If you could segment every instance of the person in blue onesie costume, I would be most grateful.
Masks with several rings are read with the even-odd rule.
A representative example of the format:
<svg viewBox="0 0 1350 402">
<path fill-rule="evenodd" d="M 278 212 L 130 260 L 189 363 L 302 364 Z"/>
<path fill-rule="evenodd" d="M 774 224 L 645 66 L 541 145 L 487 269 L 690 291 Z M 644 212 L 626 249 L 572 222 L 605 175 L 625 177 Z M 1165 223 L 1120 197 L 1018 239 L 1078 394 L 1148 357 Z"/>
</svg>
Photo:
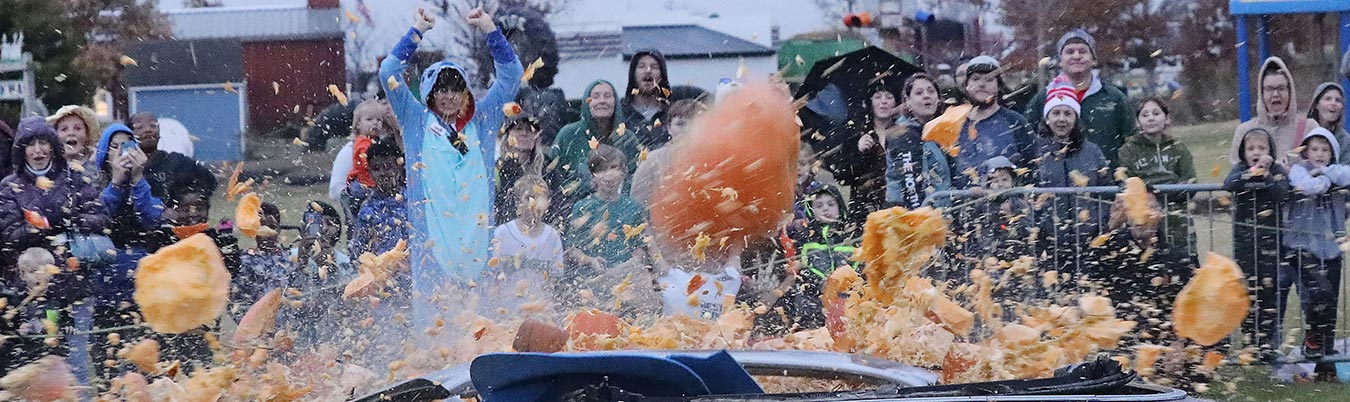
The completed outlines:
<svg viewBox="0 0 1350 402">
<path fill-rule="evenodd" d="M 498 128 L 504 118 L 502 106 L 516 97 L 524 69 L 507 40 L 494 24 L 490 15 L 478 8 L 465 14 L 466 22 L 486 33 L 486 42 L 494 62 L 495 76 L 485 96 L 476 100 L 469 90 L 464 68 L 448 60 L 437 62 L 422 72 L 417 96 L 412 91 L 403 76 L 424 34 L 434 26 L 434 18 L 419 8 L 413 25 L 380 65 L 380 77 L 404 137 L 407 185 L 404 196 L 412 229 L 408 243 L 415 289 L 426 297 L 440 285 L 464 282 L 478 276 L 486 266 L 490 253 L 494 153 Z"/>
</svg>

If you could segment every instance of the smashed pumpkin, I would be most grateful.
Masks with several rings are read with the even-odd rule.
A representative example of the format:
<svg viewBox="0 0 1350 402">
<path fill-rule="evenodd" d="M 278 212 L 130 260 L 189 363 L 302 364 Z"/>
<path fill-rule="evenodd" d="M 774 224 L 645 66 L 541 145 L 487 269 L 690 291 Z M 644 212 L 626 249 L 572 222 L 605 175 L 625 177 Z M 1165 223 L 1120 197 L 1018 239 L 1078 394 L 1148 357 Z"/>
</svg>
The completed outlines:
<svg viewBox="0 0 1350 402">
<path fill-rule="evenodd" d="M 1210 251 L 1201 266 L 1175 299 L 1172 317 L 1174 328 L 1179 336 L 1191 339 L 1203 346 L 1214 345 L 1226 337 L 1239 327 L 1249 312 L 1251 304 L 1244 282 L 1244 275 L 1235 262 L 1225 257 Z"/>
<path fill-rule="evenodd" d="M 133 298 L 140 308 L 144 319 L 154 331 L 164 333 L 180 333 L 213 323 L 225 310 L 228 301 L 231 276 L 226 268 L 219 250 L 213 240 L 205 234 L 197 234 L 160 250 L 141 259 L 135 274 L 135 290 Z"/>
<path fill-rule="evenodd" d="M 261 228 L 261 198 L 255 193 L 248 193 L 242 197 L 236 209 L 235 218 L 235 224 L 242 234 L 250 238 L 256 237 Z"/>
</svg>

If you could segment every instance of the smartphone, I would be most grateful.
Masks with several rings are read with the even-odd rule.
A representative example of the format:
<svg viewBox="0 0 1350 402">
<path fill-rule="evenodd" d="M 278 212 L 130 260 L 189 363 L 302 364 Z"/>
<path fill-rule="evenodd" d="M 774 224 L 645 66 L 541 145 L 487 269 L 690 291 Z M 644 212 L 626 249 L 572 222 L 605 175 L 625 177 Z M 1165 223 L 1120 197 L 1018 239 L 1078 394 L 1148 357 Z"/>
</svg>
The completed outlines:
<svg viewBox="0 0 1350 402">
<path fill-rule="evenodd" d="M 304 218 L 303 232 L 306 237 L 317 237 L 321 234 L 322 228 L 322 215 L 318 212 L 311 211 L 304 214 Z"/>
<path fill-rule="evenodd" d="M 139 148 L 139 141 L 133 138 L 123 142 L 119 148 L 122 155 L 128 154 L 131 150 Z"/>
</svg>

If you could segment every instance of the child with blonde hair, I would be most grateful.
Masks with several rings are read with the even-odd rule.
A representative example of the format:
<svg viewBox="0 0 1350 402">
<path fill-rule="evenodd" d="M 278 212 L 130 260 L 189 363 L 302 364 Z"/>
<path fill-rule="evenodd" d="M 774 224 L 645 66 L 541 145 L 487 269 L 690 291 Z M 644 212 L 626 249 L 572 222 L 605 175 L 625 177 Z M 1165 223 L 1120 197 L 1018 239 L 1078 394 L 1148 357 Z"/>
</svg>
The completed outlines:
<svg viewBox="0 0 1350 402">
<path fill-rule="evenodd" d="M 397 147 L 401 149 L 399 128 L 393 117 L 389 104 L 386 100 L 371 99 L 359 103 L 353 113 L 353 137 L 339 152 L 334 161 L 330 179 L 329 198 L 342 202 L 350 219 L 357 216 L 362 203 L 376 185 L 369 172 L 366 152 L 374 142 L 390 141 Z"/>
</svg>

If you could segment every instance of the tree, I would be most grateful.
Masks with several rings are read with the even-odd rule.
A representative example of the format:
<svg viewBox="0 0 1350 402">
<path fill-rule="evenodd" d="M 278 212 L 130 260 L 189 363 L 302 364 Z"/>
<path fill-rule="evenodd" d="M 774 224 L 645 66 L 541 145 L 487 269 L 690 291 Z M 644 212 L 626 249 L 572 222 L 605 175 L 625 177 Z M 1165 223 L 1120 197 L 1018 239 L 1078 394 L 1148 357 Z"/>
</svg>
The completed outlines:
<svg viewBox="0 0 1350 402">
<path fill-rule="evenodd" d="M 76 66 L 97 85 L 109 89 L 116 101 L 115 109 L 118 115 L 126 115 L 126 89 L 121 81 L 121 73 L 126 67 L 120 62 L 125 44 L 137 41 L 164 39 L 170 35 L 170 27 L 166 18 L 156 10 L 155 1 L 125 0 L 71 0 L 66 2 L 66 12 L 74 32 L 82 36 L 85 43 L 75 61 Z"/>
<path fill-rule="evenodd" d="M 48 105 L 82 102 L 92 91 L 86 78 L 71 66 L 83 40 L 72 31 L 59 28 L 69 26 L 68 19 L 62 14 L 63 10 L 59 3 L 45 0 L 0 0 L 0 9 L 5 10 L 0 15 L 0 33 L 10 34 L 23 33 L 25 37 L 24 51 L 32 53 L 35 64 L 36 93 Z M 6 103 L 0 106 L 0 118 L 12 123 L 19 118 L 20 109 L 16 103 Z"/>
<path fill-rule="evenodd" d="M 1043 57 L 1055 57 L 1058 49 L 1053 48 L 1061 35 L 1074 28 L 1083 28 L 1093 35 L 1097 43 L 1095 56 L 1100 64 L 1118 64 L 1131 55 L 1148 54 L 1164 47 L 1170 37 L 1169 16 L 1178 8 L 1183 8 L 1186 2 L 1161 2 L 1150 0 L 1099 0 L 1089 5 L 1075 0 L 1003 0 L 1000 5 L 1003 22 L 1014 31 L 1013 42 L 1016 47 L 1010 61 L 1017 65 L 1030 67 Z"/>
<path fill-rule="evenodd" d="M 1235 61 L 1237 57 L 1235 46 L 1235 23 L 1229 12 L 1227 0 L 1193 0 L 1188 2 L 1180 20 L 1179 31 L 1186 34 L 1179 37 L 1171 50 L 1183 58 L 1185 67 L 1181 75 L 1183 90 L 1180 109 L 1188 120 L 1210 121 L 1237 117 L 1237 108 L 1250 106 L 1236 104 L 1237 85 Z"/>
</svg>

